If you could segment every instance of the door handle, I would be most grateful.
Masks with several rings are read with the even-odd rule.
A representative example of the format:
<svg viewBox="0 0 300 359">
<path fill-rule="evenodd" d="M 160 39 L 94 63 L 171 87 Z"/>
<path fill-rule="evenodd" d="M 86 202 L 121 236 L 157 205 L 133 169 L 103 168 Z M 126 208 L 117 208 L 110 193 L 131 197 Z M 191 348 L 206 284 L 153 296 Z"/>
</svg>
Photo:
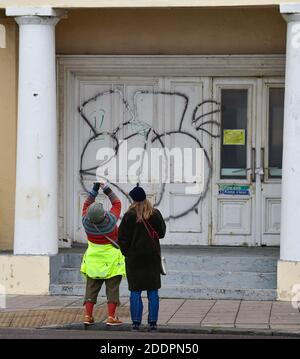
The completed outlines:
<svg viewBox="0 0 300 359">
<path fill-rule="evenodd" d="M 254 182 L 256 181 L 256 150 L 255 148 L 251 148 L 251 181 Z"/>
<path fill-rule="evenodd" d="M 265 149 L 263 148 L 260 149 L 261 161 L 261 165 L 259 171 L 260 176 L 261 180 L 261 182 L 265 182 Z"/>
</svg>

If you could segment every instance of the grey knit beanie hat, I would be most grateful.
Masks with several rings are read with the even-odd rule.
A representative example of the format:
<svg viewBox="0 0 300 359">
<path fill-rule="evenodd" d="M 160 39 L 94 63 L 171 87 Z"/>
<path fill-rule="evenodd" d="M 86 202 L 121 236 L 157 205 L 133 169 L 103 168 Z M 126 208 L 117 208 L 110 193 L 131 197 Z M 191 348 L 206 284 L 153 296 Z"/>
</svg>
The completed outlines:
<svg viewBox="0 0 300 359">
<path fill-rule="evenodd" d="M 104 219 L 105 215 L 105 211 L 103 208 L 103 207 L 102 203 L 92 203 L 88 208 L 87 215 L 87 219 L 88 219 L 90 223 L 94 223 L 95 224 L 99 223 Z"/>
</svg>

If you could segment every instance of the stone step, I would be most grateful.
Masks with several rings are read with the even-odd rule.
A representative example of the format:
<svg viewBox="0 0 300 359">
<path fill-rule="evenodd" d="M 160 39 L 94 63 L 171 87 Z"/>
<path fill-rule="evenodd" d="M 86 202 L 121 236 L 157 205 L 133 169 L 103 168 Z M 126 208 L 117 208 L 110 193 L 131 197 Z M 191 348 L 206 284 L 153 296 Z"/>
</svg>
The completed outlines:
<svg viewBox="0 0 300 359">
<path fill-rule="evenodd" d="M 246 300 L 276 300 L 276 289 L 239 289 L 235 288 L 229 289 L 217 288 L 205 288 L 194 286 L 184 286 L 176 285 L 174 286 L 167 286 L 160 289 L 159 293 L 161 298 L 179 298 L 202 299 L 224 299 L 237 300 L 241 299 Z M 50 291 L 52 295 L 64 295 L 83 296 L 85 291 L 85 285 L 80 283 L 76 284 L 50 284 Z M 124 282 L 120 287 L 120 296 L 125 297 L 129 296 L 127 285 Z"/>
<path fill-rule="evenodd" d="M 230 288 L 232 289 L 224 288 L 205 288 L 194 286 L 167 286 L 160 291 L 161 297 L 172 298 L 179 298 L 202 299 L 221 299 L 232 300 L 236 299 L 251 300 L 275 300 L 277 291 L 274 289 L 248 289 Z"/>
<path fill-rule="evenodd" d="M 179 254 L 168 251 L 164 251 L 163 254 L 165 256 L 167 263 L 168 270 L 179 270 L 182 268 L 187 268 L 191 271 L 215 271 L 216 269 L 220 271 L 251 272 L 258 272 L 269 273 L 276 272 L 277 268 L 277 257 L 257 256 L 229 256 L 225 254 L 224 256 L 209 254 L 211 255 L 200 254 L 195 251 L 194 255 L 182 253 Z M 59 263 L 60 267 L 69 268 L 79 268 L 82 260 L 82 254 L 79 253 L 60 255 Z"/>
<path fill-rule="evenodd" d="M 276 273 L 237 272 L 213 271 L 190 272 L 174 271 L 168 271 L 167 275 L 162 277 L 162 284 L 168 286 L 194 286 L 214 288 L 243 289 L 253 289 L 257 288 L 262 289 L 272 289 L 276 288 Z"/>
<path fill-rule="evenodd" d="M 250 299 L 271 300 L 276 298 L 276 291 L 277 263 L 279 256 L 279 249 L 270 247 L 216 247 L 184 246 L 162 246 L 162 252 L 167 260 L 168 275 L 162 278 L 162 284 L 161 295 L 168 298 L 231 299 Z M 85 248 L 61 250 L 60 254 L 51 258 L 51 293 L 66 295 L 84 295 L 84 279 L 79 270 Z M 128 295 L 127 282 L 122 280 L 121 289 L 121 295 Z"/>
<path fill-rule="evenodd" d="M 205 271 L 183 271 L 169 270 L 167 275 L 162 277 L 162 283 L 167 286 L 171 285 L 198 286 L 215 288 L 224 287 L 230 289 L 230 288 L 249 289 L 257 288 L 264 289 L 272 289 L 276 288 L 276 272 L 270 273 L 244 272 Z M 59 271 L 58 284 L 77 283 L 84 283 L 84 278 L 78 269 L 68 268 L 63 268 Z"/>
<path fill-rule="evenodd" d="M 168 269 L 173 270 L 179 270 L 187 267 L 191 271 L 216 271 L 233 272 L 231 271 L 240 272 L 259 272 L 269 273 L 276 272 L 277 268 L 277 259 L 272 258 L 258 257 L 232 257 L 210 256 L 181 256 L 169 255 L 165 255 Z"/>
</svg>

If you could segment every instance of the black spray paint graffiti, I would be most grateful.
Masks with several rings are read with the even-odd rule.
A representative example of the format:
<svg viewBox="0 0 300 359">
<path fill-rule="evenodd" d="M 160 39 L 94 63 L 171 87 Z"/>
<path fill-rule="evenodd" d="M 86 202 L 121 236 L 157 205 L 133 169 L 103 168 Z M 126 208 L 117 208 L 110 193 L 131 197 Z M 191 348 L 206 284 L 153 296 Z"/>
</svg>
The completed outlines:
<svg viewBox="0 0 300 359">
<path fill-rule="evenodd" d="M 84 159 L 87 149 L 91 142 L 97 140 L 101 136 L 108 136 L 114 141 L 114 155 L 101 164 L 102 167 L 119 154 L 120 142 L 128 140 L 138 135 L 143 134 L 144 138 L 143 154 L 139 173 L 143 167 L 144 155 L 147 149 L 150 134 L 152 134 L 151 141 L 153 145 L 157 140 L 164 151 L 164 155 L 166 158 L 166 148 L 163 140 L 166 136 L 179 135 L 186 136 L 196 142 L 198 147 L 203 150 L 208 170 L 203 191 L 189 208 L 175 215 L 168 216 L 165 220 L 181 218 L 192 211 L 196 211 L 200 201 L 204 198 L 207 193 L 212 171 L 211 161 L 207 152 L 196 135 L 182 129 L 184 124 L 186 114 L 189 104 L 189 98 L 185 93 L 175 92 L 139 90 L 134 93 L 134 108 L 133 110 L 119 89 L 117 89 L 100 92 L 95 96 L 84 102 L 78 109 L 80 115 L 91 131 L 91 136 L 83 147 L 80 160 L 80 182 L 85 191 L 88 191 L 84 183 L 85 176 L 90 175 L 95 177 L 98 166 L 87 168 L 83 168 Z M 150 125 L 145 122 L 136 120 L 137 114 L 136 97 L 142 94 L 151 95 L 177 97 L 183 99 L 184 104 L 177 130 L 168 131 L 160 133 Z M 97 131 L 95 123 L 94 126 L 85 113 L 85 109 L 87 105 L 98 100 L 102 97 L 110 95 L 118 95 L 129 117 L 129 119 L 119 125 L 112 132 L 104 131 Z M 220 112 L 220 103 L 213 100 L 204 100 L 193 109 L 191 122 L 196 132 L 201 131 L 214 138 L 219 137 L 220 124 L 213 120 L 204 121 L 205 118 L 215 113 Z M 118 135 L 123 128 L 133 124 L 138 125 L 141 129 L 119 140 Z M 166 183 L 163 182 L 154 206 L 159 206 L 163 198 L 165 190 Z M 198 115 L 199 111 L 206 104 L 216 105 L 218 108 Z M 120 192 L 131 202 L 131 200 L 127 193 L 116 183 L 110 183 Z M 216 133 L 211 132 L 205 128 L 208 125 L 214 125 L 211 127 L 217 129 Z"/>
</svg>

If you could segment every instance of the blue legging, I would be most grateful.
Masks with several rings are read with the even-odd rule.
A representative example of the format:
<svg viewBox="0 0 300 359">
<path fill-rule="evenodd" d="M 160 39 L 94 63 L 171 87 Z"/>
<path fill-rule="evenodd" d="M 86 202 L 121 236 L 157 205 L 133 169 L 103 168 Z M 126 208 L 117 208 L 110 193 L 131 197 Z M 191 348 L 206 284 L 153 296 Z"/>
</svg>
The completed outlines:
<svg viewBox="0 0 300 359">
<path fill-rule="evenodd" d="M 142 291 L 131 291 L 130 294 L 130 309 L 132 322 L 139 324 L 142 322 L 143 304 L 141 297 L 141 295 Z M 159 301 L 158 290 L 149 290 L 151 291 L 147 291 L 148 303 L 148 323 L 156 323 L 158 319 L 159 305 Z"/>
</svg>

